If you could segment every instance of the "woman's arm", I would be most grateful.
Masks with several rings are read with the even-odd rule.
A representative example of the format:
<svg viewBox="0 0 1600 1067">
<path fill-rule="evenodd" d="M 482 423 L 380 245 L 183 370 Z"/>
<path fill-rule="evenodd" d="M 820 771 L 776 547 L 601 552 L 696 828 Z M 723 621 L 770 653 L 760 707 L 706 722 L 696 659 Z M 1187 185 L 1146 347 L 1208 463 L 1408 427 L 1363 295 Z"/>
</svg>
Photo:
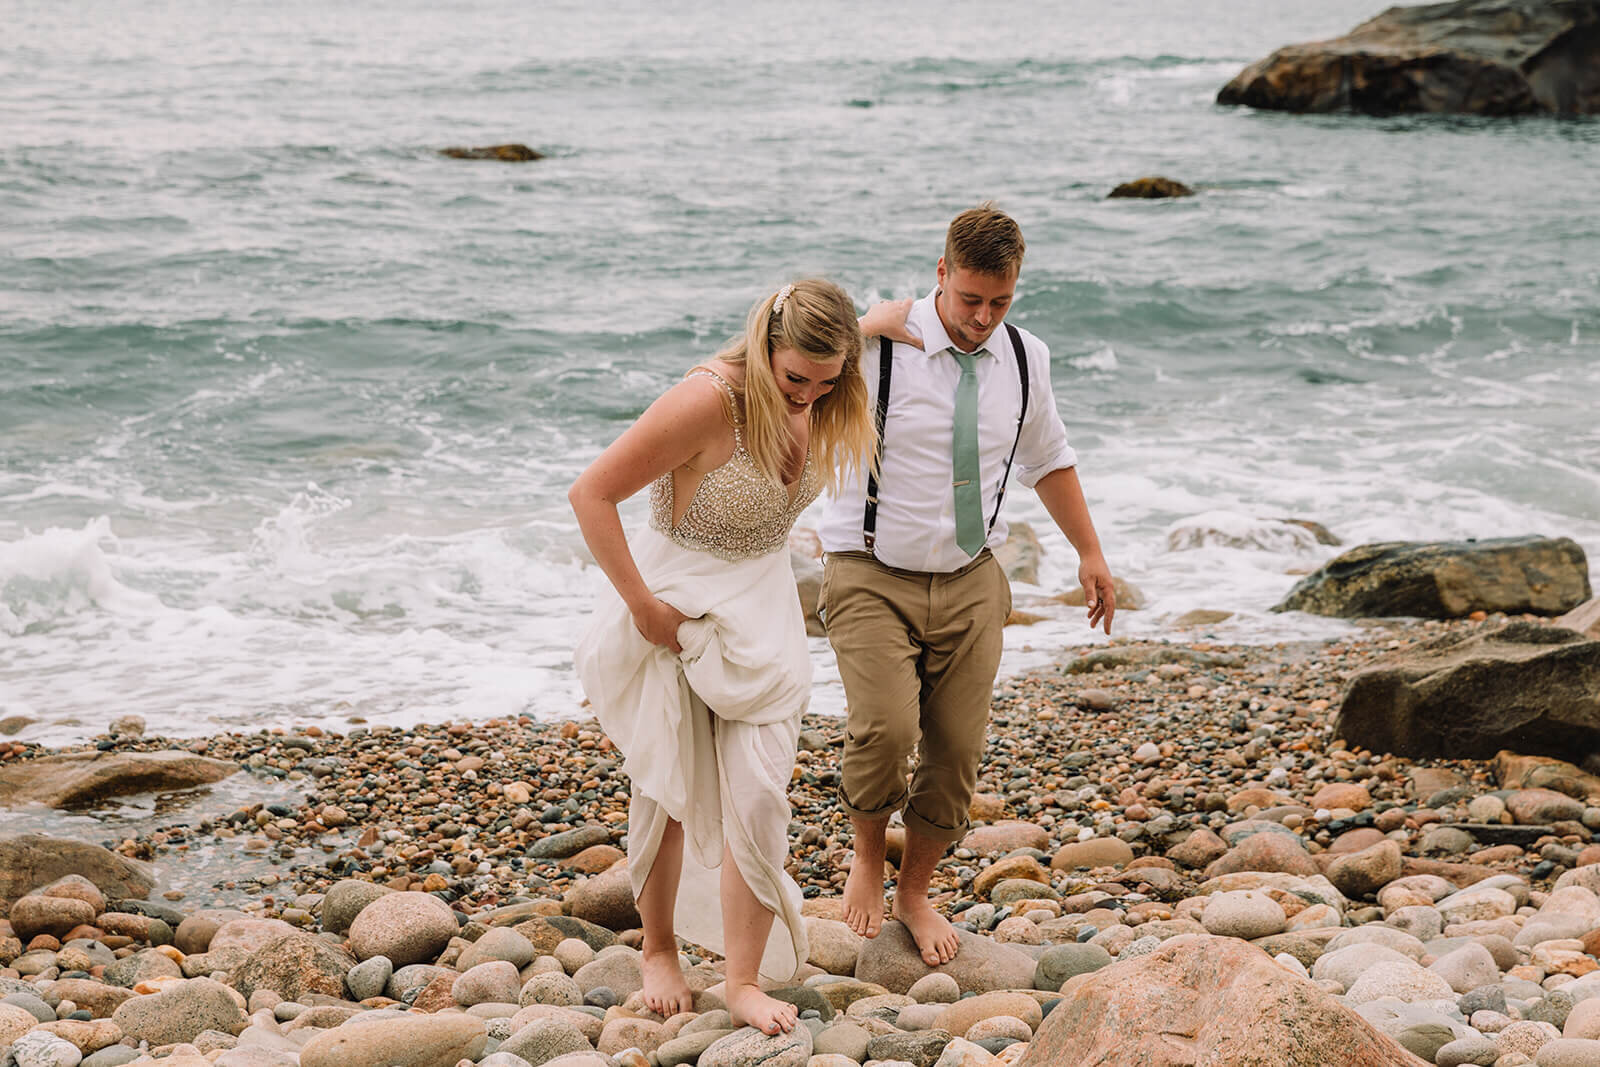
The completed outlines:
<svg viewBox="0 0 1600 1067">
<path fill-rule="evenodd" d="M 919 349 L 923 347 L 922 340 L 907 329 L 906 320 L 914 301 L 909 298 L 898 301 L 880 301 L 859 318 L 858 323 L 864 337 L 888 336 L 891 340 L 908 344 Z"/>
<path fill-rule="evenodd" d="M 654 596 L 648 589 L 629 550 L 617 506 L 662 475 L 691 462 L 729 434 L 722 393 L 712 382 L 691 377 L 658 398 L 640 418 L 598 456 L 573 484 L 567 496 L 592 555 L 631 612 L 636 628 L 651 642 L 681 653 L 676 637 L 677 626 L 688 617 Z"/>
</svg>

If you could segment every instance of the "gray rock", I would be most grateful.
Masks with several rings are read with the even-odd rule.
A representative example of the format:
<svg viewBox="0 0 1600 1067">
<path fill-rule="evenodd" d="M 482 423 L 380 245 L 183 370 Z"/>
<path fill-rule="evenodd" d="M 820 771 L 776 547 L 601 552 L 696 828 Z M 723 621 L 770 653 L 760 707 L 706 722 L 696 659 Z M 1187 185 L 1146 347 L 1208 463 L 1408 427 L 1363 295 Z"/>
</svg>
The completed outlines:
<svg viewBox="0 0 1600 1067">
<path fill-rule="evenodd" d="M 19 1067 L 78 1067 L 83 1058 L 80 1050 L 69 1042 L 51 1033 L 35 1030 L 20 1037 L 11 1045 L 8 1056 Z"/>
<path fill-rule="evenodd" d="M 511 928 L 497 927 L 489 930 L 462 952 L 455 965 L 464 972 L 482 963 L 496 961 L 509 962 L 519 970 L 533 961 L 536 956 L 533 944 L 525 937 Z"/>
<path fill-rule="evenodd" d="M 800 1026 L 789 1033 L 769 1036 L 752 1027 L 745 1027 L 719 1039 L 707 1048 L 697 1061 L 697 1067 L 805 1067 L 812 1053 L 813 1039 L 810 1029 Z"/>
<path fill-rule="evenodd" d="M 57 1020 L 56 1012 L 50 1006 L 37 996 L 30 993 L 12 993 L 0 998 L 0 1004 L 9 1004 L 27 1011 L 42 1023 L 53 1022 Z"/>
<path fill-rule="evenodd" d="M 478 1061 L 478 1067 L 535 1067 L 526 1060 L 511 1053 L 506 1052 L 501 1049 L 496 1050 Z"/>
<path fill-rule="evenodd" d="M 154 949 L 144 949 L 105 968 L 104 978 L 106 984 L 130 989 L 139 982 L 161 977 L 183 978 L 181 967 L 168 956 Z"/>
<path fill-rule="evenodd" d="M 501 1043 L 498 1051 L 520 1057 L 536 1067 L 559 1056 L 575 1052 L 591 1051 L 593 1047 L 576 1025 L 558 1018 L 543 1018 L 535 1021 L 517 1031 Z"/>
<path fill-rule="evenodd" d="M 1573 995 L 1558 988 L 1549 992 L 1545 996 L 1528 1007 L 1523 1017 L 1531 1021 L 1548 1022 L 1559 1028 L 1563 1027 L 1575 1003 Z"/>
<path fill-rule="evenodd" d="M 1442 956 L 1429 966 L 1429 970 L 1445 979 L 1455 993 L 1463 994 L 1498 981 L 1500 977 L 1500 970 L 1493 957 L 1485 947 L 1480 944 L 1473 942 Z"/>
<path fill-rule="evenodd" d="M 1393 1035 L 1397 1043 L 1425 1061 L 1435 1062 L 1436 1051 L 1456 1038 L 1455 1030 L 1447 1023 L 1440 1021 L 1418 1021 L 1401 1029 Z"/>
<path fill-rule="evenodd" d="M 655 1051 L 659 1067 L 681 1067 L 688 1064 L 694 1064 L 711 1045 L 735 1031 L 727 1029 L 708 1029 L 680 1035 L 665 1042 Z"/>
<path fill-rule="evenodd" d="M 137 1050 L 120 1044 L 116 1044 L 97 1051 L 85 1057 L 80 1063 L 80 1067 L 120 1067 L 138 1058 L 140 1054 Z"/>
<path fill-rule="evenodd" d="M 1436 1067 L 1465 1067 L 1469 1065 L 1491 1067 L 1499 1057 L 1498 1046 L 1492 1038 L 1483 1036 L 1468 1036 L 1451 1040 L 1437 1049 L 1433 1058 Z"/>
<path fill-rule="evenodd" d="M 231 1034 L 239 1034 L 247 1024 L 247 1017 L 227 987 L 209 978 L 195 978 L 146 996 L 137 997 L 118 1006 L 112 1016 L 127 1037 L 148 1042 L 153 1046 L 190 1042 L 204 1030 L 216 1030 Z"/>
<path fill-rule="evenodd" d="M 386 957 L 381 955 L 372 957 L 350 969 L 345 976 L 346 985 L 352 998 L 358 1002 L 382 995 L 394 972 L 393 963 Z"/>
<path fill-rule="evenodd" d="M 867 1046 L 874 1035 L 857 1023 L 848 1019 L 840 1019 L 814 1037 L 813 1055 L 836 1054 L 845 1056 L 860 1063 L 867 1059 Z"/>
<path fill-rule="evenodd" d="M 458 972 L 452 969 L 431 964 L 413 964 L 395 969 L 385 989 L 385 994 L 392 999 L 405 1001 L 409 1003 L 412 997 L 437 978 L 446 977 L 454 978 Z"/>
<path fill-rule="evenodd" d="M 620 1001 L 643 986 L 638 954 L 617 952 L 600 956 L 582 967 L 572 976 L 582 992 L 586 994 L 598 988 L 608 988 Z"/>
<path fill-rule="evenodd" d="M 769 990 L 767 994 L 777 1000 L 793 1004 L 802 1012 L 815 1010 L 824 1023 L 832 1020 L 835 1014 L 834 1006 L 815 989 L 803 986 L 791 986 Z"/>
<path fill-rule="evenodd" d="M 596 824 L 589 824 L 545 837 L 533 843 L 526 854 L 529 859 L 566 859 L 596 844 L 610 843 L 610 832 L 606 827 Z"/>
<path fill-rule="evenodd" d="M 338 881 L 326 891 L 320 910 L 321 923 L 324 930 L 340 934 L 347 932 L 357 916 L 370 902 L 395 891 L 387 887 L 370 882 L 352 879 Z"/>
<path fill-rule="evenodd" d="M 940 1057 L 946 1045 L 950 1043 L 952 1035 L 945 1031 L 936 1029 L 909 1033 L 897 1033 L 875 1036 L 869 1041 L 866 1052 L 869 1059 L 905 1061 L 919 1067 L 931 1067 Z"/>
<path fill-rule="evenodd" d="M 349 932 L 350 945 L 357 958 L 363 960 L 379 955 L 387 956 L 397 967 L 436 960 L 459 928 L 454 912 L 440 899 L 430 894 L 418 892 L 396 892 L 378 897 L 363 908 L 352 923 Z"/>
</svg>

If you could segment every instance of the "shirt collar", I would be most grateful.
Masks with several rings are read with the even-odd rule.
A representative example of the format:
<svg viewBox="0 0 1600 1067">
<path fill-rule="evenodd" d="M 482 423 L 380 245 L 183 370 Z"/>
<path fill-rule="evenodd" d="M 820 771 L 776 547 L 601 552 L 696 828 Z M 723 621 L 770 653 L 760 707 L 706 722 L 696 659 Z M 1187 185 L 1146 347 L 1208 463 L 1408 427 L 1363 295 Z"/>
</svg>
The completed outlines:
<svg viewBox="0 0 1600 1067">
<path fill-rule="evenodd" d="M 914 303 L 907 317 L 907 324 L 911 331 L 922 338 L 925 352 L 930 356 L 942 354 L 947 350 L 960 351 L 949 337 L 934 303 L 940 289 L 936 288 Z M 990 338 L 975 354 L 980 356 L 993 355 Z"/>
</svg>

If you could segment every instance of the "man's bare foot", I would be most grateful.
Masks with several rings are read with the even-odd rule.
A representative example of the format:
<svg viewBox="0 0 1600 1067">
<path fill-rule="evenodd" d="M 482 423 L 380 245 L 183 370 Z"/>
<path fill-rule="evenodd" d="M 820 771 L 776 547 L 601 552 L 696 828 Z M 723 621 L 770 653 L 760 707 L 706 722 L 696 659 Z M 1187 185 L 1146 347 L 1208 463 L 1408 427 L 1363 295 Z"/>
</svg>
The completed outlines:
<svg viewBox="0 0 1600 1067">
<path fill-rule="evenodd" d="M 856 934 L 869 938 L 877 937 L 883 923 L 883 885 L 881 871 L 868 871 L 858 855 L 852 862 L 843 893 L 844 921 Z"/>
<path fill-rule="evenodd" d="M 675 948 L 669 951 L 647 951 L 642 954 L 641 965 L 644 999 L 650 1009 L 665 1018 L 693 1010 L 693 996 L 681 969 L 678 953 Z"/>
<path fill-rule="evenodd" d="M 752 1026 L 770 1035 L 792 1031 L 798 1020 L 798 1009 L 795 1005 L 769 997 L 754 984 L 735 984 L 729 981 L 724 988 L 724 999 L 734 1024 Z"/>
<path fill-rule="evenodd" d="M 936 911 L 924 898 L 903 903 L 897 893 L 893 909 L 894 917 L 906 925 L 915 940 L 924 962 L 931 967 L 950 962 L 959 950 L 959 935 L 950 922 Z"/>
</svg>

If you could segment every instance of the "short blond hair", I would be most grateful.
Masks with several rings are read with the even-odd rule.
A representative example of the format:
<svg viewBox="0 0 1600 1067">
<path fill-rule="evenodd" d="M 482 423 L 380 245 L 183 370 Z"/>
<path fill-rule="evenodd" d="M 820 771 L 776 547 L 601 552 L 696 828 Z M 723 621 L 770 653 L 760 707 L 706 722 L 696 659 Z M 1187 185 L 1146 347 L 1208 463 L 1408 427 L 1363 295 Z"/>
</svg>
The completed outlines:
<svg viewBox="0 0 1600 1067">
<path fill-rule="evenodd" d="M 1025 243 L 1018 225 L 1011 217 L 997 209 L 992 201 L 987 201 L 956 216 L 947 231 L 944 253 L 945 264 L 951 269 L 966 269 L 993 276 L 1007 276 L 1019 272 L 1025 252 Z"/>
</svg>

